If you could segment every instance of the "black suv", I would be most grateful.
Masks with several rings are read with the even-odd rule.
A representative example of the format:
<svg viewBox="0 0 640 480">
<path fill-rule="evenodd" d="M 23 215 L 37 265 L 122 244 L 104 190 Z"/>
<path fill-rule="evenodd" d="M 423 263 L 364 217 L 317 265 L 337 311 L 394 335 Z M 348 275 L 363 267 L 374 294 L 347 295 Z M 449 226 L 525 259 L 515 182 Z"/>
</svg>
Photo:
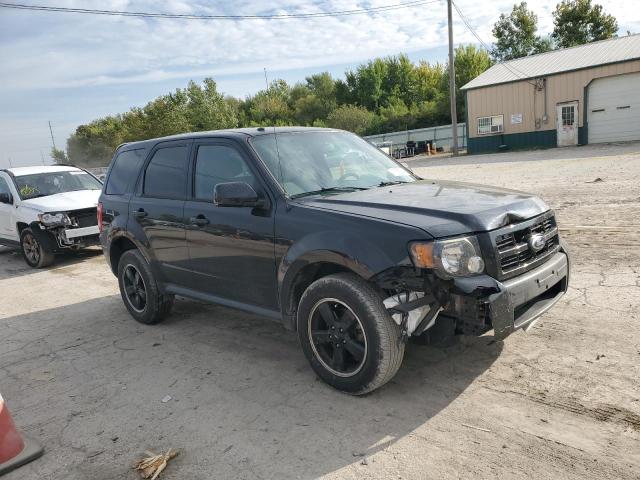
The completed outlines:
<svg viewBox="0 0 640 480">
<path fill-rule="evenodd" d="M 568 255 L 560 242 L 554 214 L 542 200 L 522 192 L 462 183 L 421 179 L 362 139 L 345 131 L 311 128 L 255 128 L 187 134 L 120 145 L 108 172 L 97 213 L 106 258 L 118 281 L 125 306 L 136 320 L 153 325 L 168 315 L 176 295 L 217 303 L 283 321 L 285 328 L 297 331 L 302 348 L 316 374 L 333 387 L 354 394 L 368 393 L 392 379 L 401 364 L 407 339 L 433 332 L 480 335 L 492 329 L 499 340 L 518 328 L 527 328 L 565 293 L 568 285 Z"/>
</svg>

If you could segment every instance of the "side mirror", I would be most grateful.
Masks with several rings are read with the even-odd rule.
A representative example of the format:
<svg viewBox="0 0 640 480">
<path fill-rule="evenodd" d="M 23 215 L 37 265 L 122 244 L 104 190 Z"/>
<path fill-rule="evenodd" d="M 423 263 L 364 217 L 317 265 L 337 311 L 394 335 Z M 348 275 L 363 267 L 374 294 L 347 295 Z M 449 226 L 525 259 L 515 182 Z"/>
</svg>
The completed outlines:
<svg viewBox="0 0 640 480">
<path fill-rule="evenodd" d="M 0 193 L 0 203 L 9 204 L 9 205 L 13 205 L 13 198 L 11 194 L 9 193 Z"/>
<path fill-rule="evenodd" d="M 263 199 L 259 199 L 258 195 L 251 185 L 245 182 L 228 182 L 217 184 L 214 189 L 214 202 L 217 206 L 224 207 L 262 207 L 265 203 Z"/>
</svg>

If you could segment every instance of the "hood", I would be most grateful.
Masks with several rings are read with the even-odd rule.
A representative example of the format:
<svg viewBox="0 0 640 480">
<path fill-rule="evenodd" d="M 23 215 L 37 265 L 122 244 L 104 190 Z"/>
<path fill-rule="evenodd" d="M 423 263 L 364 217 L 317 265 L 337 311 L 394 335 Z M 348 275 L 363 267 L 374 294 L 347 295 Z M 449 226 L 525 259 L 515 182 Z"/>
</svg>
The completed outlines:
<svg viewBox="0 0 640 480">
<path fill-rule="evenodd" d="M 96 207 L 101 191 L 99 190 L 81 190 L 74 191 L 30 199 L 21 201 L 21 206 L 30 208 L 43 213 L 48 212 L 65 212 Z"/>
<path fill-rule="evenodd" d="M 542 200 L 532 195 L 518 191 L 459 182 L 422 180 L 415 182 L 321 197 L 317 196 L 297 199 L 302 203 L 312 207 L 372 217 L 413 226 L 421 229 L 436 238 L 492 230 L 542 214 L 550 208 Z"/>
</svg>

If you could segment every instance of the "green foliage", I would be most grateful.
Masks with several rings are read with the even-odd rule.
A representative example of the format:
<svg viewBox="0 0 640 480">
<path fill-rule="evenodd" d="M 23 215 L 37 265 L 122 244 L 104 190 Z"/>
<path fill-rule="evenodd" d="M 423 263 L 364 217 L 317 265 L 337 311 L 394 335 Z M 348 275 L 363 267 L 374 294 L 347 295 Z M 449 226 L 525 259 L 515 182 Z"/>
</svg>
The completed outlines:
<svg viewBox="0 0 640 480">
<path fill-rule="evenodd" d="M 191 81 L 185 89 L 178 89 L 174 92 L 154 99 L 142 108 L 134 108 L 123 114 L 101 118 L 86 125 L 80 125 L 67 141 L 67 151 L 70 161 L 77 165 L 92 166 L 102 166 L 107 165 L 116 147 L 125 142 L 135 141 L 193 131 L 200 131 L 236 127 L 239 123 L 239 104 L 223 97 L 217 90 L 215 81 L 206 78 L 201 86 Z"/>
<path fill-rule="evenodd" d="M 68 158 L 66 152 L 63 150 L 52 147 L 51 152 L 51 156 L 55 163 L 59 164 L 63 164 L 68 163 Z"/>
<path fill-rule="evenodd" d="M 547 51 L 552 50 L 552 44 L 549 40 L 537 36 L 537 23 L 538 19 L 535 13 L 527 8 L 527 3 L 523 1 L 519 4 L 514 5 L 510 15 L 501 14 L 498 20 L 494 25 L 492 32 L 496 40 L 494 48 L 491 53 L 494 60 L 499 61 L 505 61 Z"/>
<path fill-rule="evenodd" d="M 347 72 L 344 79 L 335 79 L 327 72 L 311 75 L 302 82 L 290 86 L 283 80 L 275 80 L 265 89 L 243 99 L 222 96 L 212 79 L 205 79 L 202 84 L 191 82 L 183 89 L 158 97 L 141 108 L 134 108 L 123 114 L 105 117 L 78 127 L 67 141 L 68 156 L 73 163 L 88 166 L 102 166 L 108 163 L 116 147 L 122 143 L 193 131 L 202 131 L 236 127 L 304 125 L 308 126 L 341 128 L 360 134 L 370 134 L 438 125 L 450 122 L 447 65 L 424 63 L 413 64 L 405 54 L 376 59 Z M 491 62 L 487 53 L 472 47 L 461 46 L 456 49 L 456 77 L 458 89 L 490 66 Z M 464 119 L 464 99 L 459 95 L 458 118 Z"/>
<path fill-rule="evenodd" d="M 454 62 L 455 70 L 456 96 L 456 103 L 458 122 L 463 122 L 465 118 L 465 112 L 464 93 L 459 89 L 467 83 L 489 68 L 492 64 L 492 60 L 487 52 L 472 45 L 461 45 L 455 49 L 455 58 Z M 439 101 L 443 104 L 443 109 L 450 110 L 450 98 L 448 94 L 449 74 L 447 69 L 442 76 L 442 85 L 441 90 L 448 93 L 439 97 Z"/>
<path fill-rule="evenodd" d="M 355 105 L 342 105 L 330 114 L 327 119 L 327 124 L 329 127 L 347 130 L 359 134 L 364 134 L 371 125 L 374 119 L 374 114 L 365 108 Z"/>
<path fill-rule="evenodd" d="M 618 24 L 615 17 L 604 12 L 602 6 L 597 4 L 592 5 L 591 0 L 564 0 L 556 6 L 553 13 L 554 23 L 554 29 L 551 35 L 559 47 L 564 48 L 614 37 L 618 30 Z"/>
</svg>

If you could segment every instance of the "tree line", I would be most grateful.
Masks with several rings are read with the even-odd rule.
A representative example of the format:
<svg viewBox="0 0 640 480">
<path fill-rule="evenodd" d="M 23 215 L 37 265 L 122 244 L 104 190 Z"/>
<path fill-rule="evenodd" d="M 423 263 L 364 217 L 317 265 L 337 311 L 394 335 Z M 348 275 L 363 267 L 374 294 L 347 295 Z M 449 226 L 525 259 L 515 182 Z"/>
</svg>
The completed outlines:
<svg viewBox="0 0 640 480">
<path fill-rule="evenodd" d="M 327 72 L 310 75 L 304 81 L 291 85 L 280 79 L 271 82 L 269 87 L 243 99 L 222 95 L 213 78 L 206 78 L 201 84 L 191 81 L 186 87 L 156 98 L 142 107 L 136 107 L 124 113 L 100 118 L 80 127 L 68 138 L 66 152 L 58 150 L 53 153 L 55 159 L 85 166 L 102 166 L 108 164 L 115 148 L 122 143 L 180 133 L 242 127 L 303 125 L 345 129 L 363 135 L 446 124 L 450 123 L 449 76 L 446 64 L 424 62 L 412 63 L 406 54 L 373 59 L 345 73 L 344 79 L 335 79 Z M 457 89 L 490 67 L 491 59 L 487 52 L 470 45 L 462 45 L 455 49 L 455 65 Z M 464 97 L 458 95 L 458 121 L 464 121 Z"/>
<path fill-rule="evenodd" d="M 335 79 L 327 71 L 306 77 L 305 81 L 291 85 L 281 79 L 273 81 L 267 88 L 243 99 L 223 95 L 212 78 L 207 78 L 200 84 L 191 81 L 186 87 L 156 98 L 142 107 L 135 107 L 127 112 L 98 119 L 80 127 L 67 139 L 67 151 L 55 150 L 51 154 L 57 162 L 69 162 L 85 166 L 102 166 L 108 164 L 114 150 L 119 144 L 180 133 L 240 127 L 301 125 L 338 128 L 365 135 L 451 124 L 448 64 L 423 62 L 414 63 L 404 54 L 372 60 L 346 72 L 343 78 Z M 494 63 L 616 36 L 618 25 L 616 19 L 590 0 L 562 0 L 553 12 L 554 30 L 547 38 L 537 35 L 537 15 L 523 2 L 514 5 L 510 15 L 501 14 L 492 31 L 496 40 L 489 53 L 472 45 L 460 45 L 455 50 L 455 67 L 458 122 L 464 121 L 466 105 L 459 88 L 487 69 Z"/>
</svg>

